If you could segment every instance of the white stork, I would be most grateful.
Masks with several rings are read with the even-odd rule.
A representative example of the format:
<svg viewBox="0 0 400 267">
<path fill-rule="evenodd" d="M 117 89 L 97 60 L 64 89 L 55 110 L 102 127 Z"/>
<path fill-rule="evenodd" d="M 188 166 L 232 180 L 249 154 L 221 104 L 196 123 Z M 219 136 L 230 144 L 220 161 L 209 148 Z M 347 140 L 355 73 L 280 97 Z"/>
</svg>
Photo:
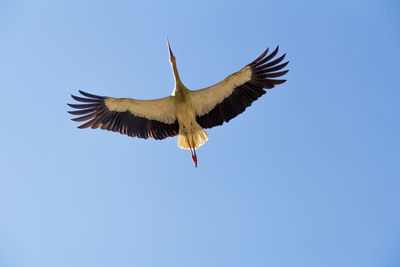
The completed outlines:
<svg viewBox="0 0 400 267">
<path fill-rule="evenodd" d="M 132 137 L 162 139 L 178 135 L 178 147 L 190 150 L 193 162 L 197 168 L 197 159 L 196 150 L 208 140 L 208 136 L 204 129 L 222 125 L 241 113 L 256 100 L 265 93 L 265 89 L 269 89 L 286 81 L 281 79 L 270 79 L 284 76 L 289 70 L 279 71 L 289 63 L 279 63 L 284 59 L 285 54 L 272 61 L 278 52 L 279 45 L 269 56 L 267 49 L 255 60 L 237 72 L 229 76 L 219 83 L 203 89 L 193 91 L 184 86 L 179 76 L 175 59 L 167 39 L 171 65 L 175 81 L 175 86 L 171 95 L 163 98 L 151 100 L 139 100 L 127 98 L 117 98 L 94 95 L 78 90 L 85 97 L 71 96 L 75 100 L 86 104 L 67 104 L 71 107 L 78 110 L 68 112 L 74 115 L 85 115 L 71 120 L 75 121 L 88 121 L 77 128 L 99 128 L 124 134 Z"/>
</svg>

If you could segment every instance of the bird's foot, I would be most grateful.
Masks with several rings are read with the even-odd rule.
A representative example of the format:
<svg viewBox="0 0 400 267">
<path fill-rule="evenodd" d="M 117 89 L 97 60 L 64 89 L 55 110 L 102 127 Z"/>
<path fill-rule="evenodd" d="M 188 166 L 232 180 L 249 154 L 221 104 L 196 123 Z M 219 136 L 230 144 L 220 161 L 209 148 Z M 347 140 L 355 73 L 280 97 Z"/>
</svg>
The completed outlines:
<svg viewBox="0 0 400 267">
<path fill-rule="evenodd" d="M 195 165 L 196 168 L 197 166 L 197 156 L 196 155 L 192 155 L 192 159 Z"/>
<path fill-rule="evenodd" d="M 196 168 L 197 166 L 197 160 L 196 149 L 194 149 L 194 153 L 192 153 L 192 159 L 195 165 Z"/>
</svg>

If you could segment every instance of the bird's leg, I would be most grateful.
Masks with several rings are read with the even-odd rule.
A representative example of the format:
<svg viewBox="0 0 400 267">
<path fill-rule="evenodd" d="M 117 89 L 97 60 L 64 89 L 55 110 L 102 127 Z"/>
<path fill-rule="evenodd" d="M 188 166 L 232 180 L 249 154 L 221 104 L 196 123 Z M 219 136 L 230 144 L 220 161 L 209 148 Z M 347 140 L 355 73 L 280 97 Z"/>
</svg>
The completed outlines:
<svg viewBox="0 0 400 267">
<path fill-rule="evenodd" d="M 192 146 L 190 142 L 189 143 L 189 139 L 186 132 L 185 135 L 185 136 L 187 140 L 187 142 L 189 146 L 191 154 L 192 159 L 195 165 L 196 168 L 197 166 L 197 157 L 195 152 L 193 154 Z M 195 151 L 195 149 L 193 150 Z"/>
</svg>

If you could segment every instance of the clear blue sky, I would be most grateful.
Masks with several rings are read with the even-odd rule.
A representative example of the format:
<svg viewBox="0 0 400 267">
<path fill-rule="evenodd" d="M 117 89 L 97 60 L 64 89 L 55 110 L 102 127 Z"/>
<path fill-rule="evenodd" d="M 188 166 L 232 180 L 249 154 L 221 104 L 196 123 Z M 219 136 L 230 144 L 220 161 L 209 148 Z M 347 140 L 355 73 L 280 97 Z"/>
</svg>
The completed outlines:
<svg viewBox="0 0 400 267">
<path fill-rule="evenodd" d="M 89 266 L 182 267 L 233 267 L 254 266 L 295 267 L 400 267 L 400 89 L 399 85 L 400 39 L 400 6 L 398 1 L 181 1 L 4 1 L 0 2 L 0 79 L 1 96 L 0 169 L 0 267 L 85 267 Z M 143 99 L 162 97 L 172 93 L 173 81 L 165 39 L 166 34 L 171 41 L 183 82 L 191 89 L 199 89 L 217 82 L 254 60 L 266 47 L 279 45 L 290 61 L 287 82 L 270 91 L 238 117 L 223 126 L 207 130 L 210 140 L 198 150 L 199 167 L 195 170 L 188 151 L 177 148 L 176 137 L 161 141 L 135 139 L 102 130 L 78 130 L 67 111 L 71 93 L 76 93 L 78 88 L 95 94 Z"/>
</svg>

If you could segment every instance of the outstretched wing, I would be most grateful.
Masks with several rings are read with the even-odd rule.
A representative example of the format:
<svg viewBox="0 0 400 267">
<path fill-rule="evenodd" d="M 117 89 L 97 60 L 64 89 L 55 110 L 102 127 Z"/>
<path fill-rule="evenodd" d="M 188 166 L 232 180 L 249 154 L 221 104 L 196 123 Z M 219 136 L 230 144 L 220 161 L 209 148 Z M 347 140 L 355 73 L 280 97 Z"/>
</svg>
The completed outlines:
<svg viewBox="0 0 400 267">
<path fill-rule="evenodd" d="M 195 109 L 197 122 L 204 128 L 209 128 L 223 124 L 223 122 L 227 122 L 241 113 L 256 100 L 265 93 L 264 89 L 272 89 L 275 85 L 284 83 L 287 80 L 277 79 L 270 79 L 280 77 L 286 74 L 288 70 L 277 72 L 285 67 L 290 62 L 280 63 L 284 58 L 286 54 L 272 61 L 278 52 L 279 46 L 268 56 L 268 48 L 264 53 L 251 63 L 246 66 L 239 71 L 229 76 L 222 81 L 210 87 L 192 92 L 192 103 Z"/>
<path fill-rule="evenodd" d="M 88 121 L 79 127 L 77 128 L 86 128 L 90 127 L 93 129 L 99 128 L 124 134 L 132 137 L 162 139 L 177 135 L 179 130 L 179 126 L 176 117 L 174 102 L 171 96 L 159 99 L 151 100 L 137 100 L 126 98 L 116 98 L 94 95 L 78 90 L 85 97 L 80 97 L 72 95 L 70 96 L 77 101 L 86 103 L 84 104 L 67 104 L 71 107 L 78 110 L 68 112 L 74 115 L 85 115 L 80 117 L 71 119 L 78 122 Z"/>
</svg>

